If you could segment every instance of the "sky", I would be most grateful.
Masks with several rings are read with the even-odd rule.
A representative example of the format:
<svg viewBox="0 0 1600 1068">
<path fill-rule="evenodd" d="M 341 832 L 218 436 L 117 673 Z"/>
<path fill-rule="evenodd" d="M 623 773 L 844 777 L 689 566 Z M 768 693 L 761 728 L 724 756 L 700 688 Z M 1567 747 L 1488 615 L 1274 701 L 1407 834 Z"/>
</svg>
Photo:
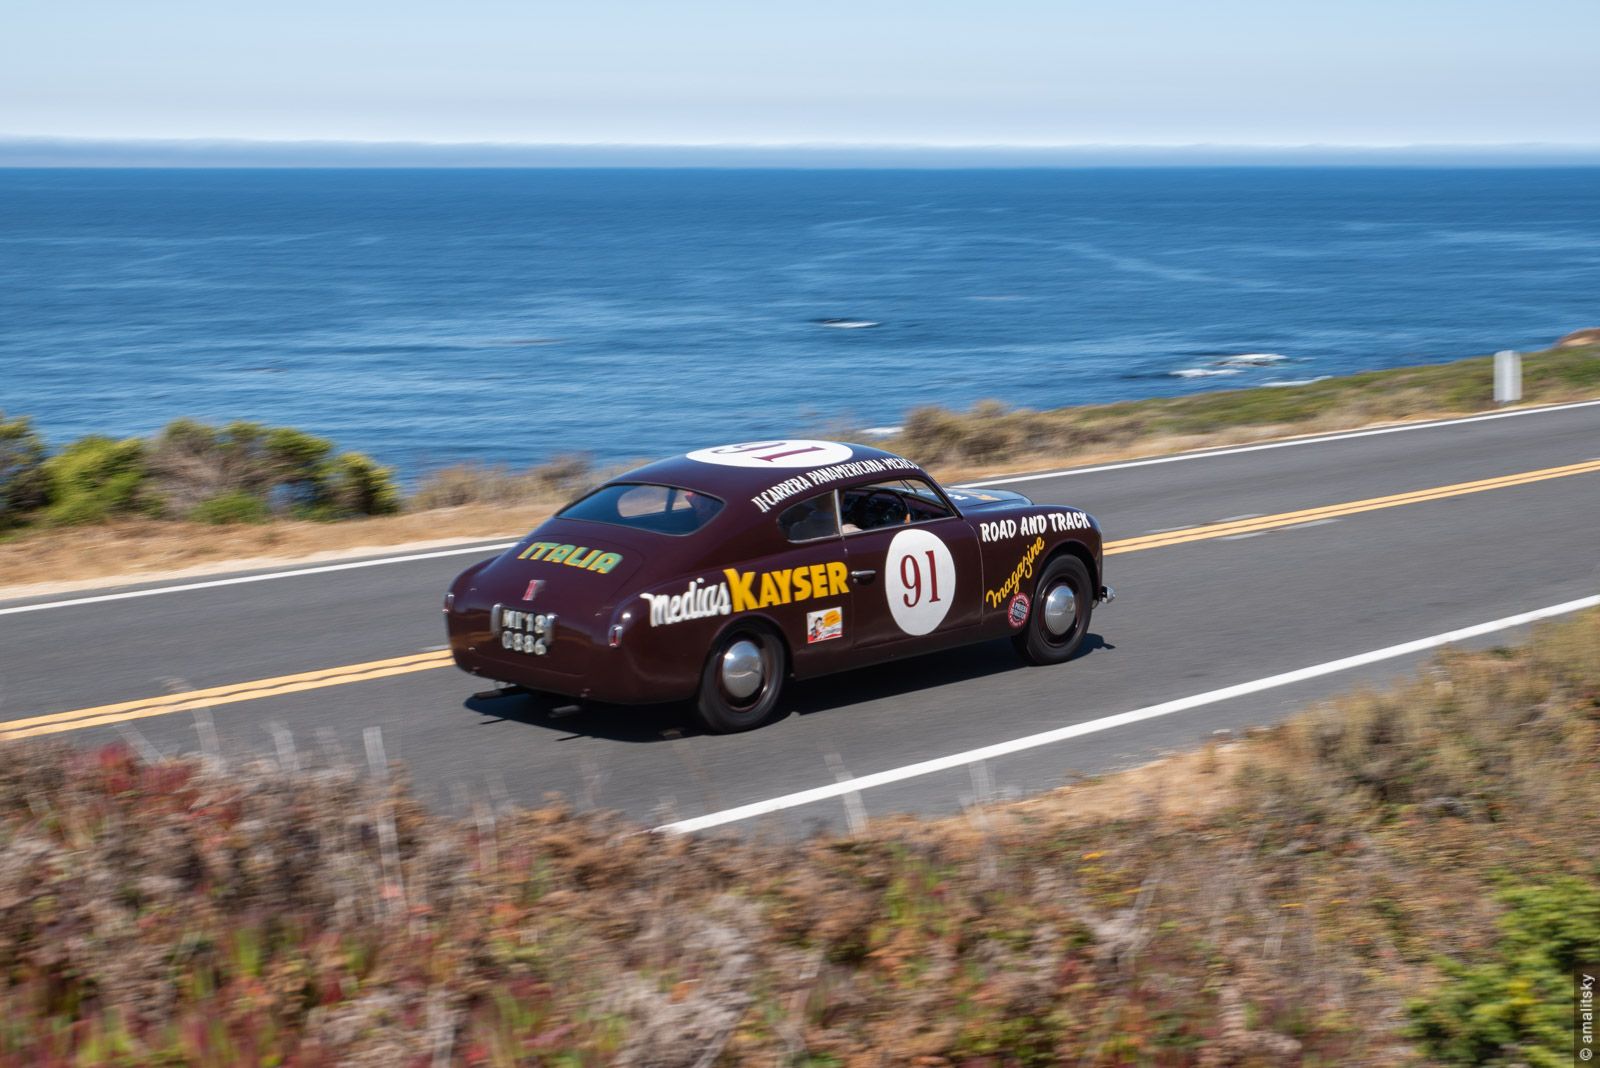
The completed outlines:
<svg viewBox="0 0 1600 1068">
<path fill-rule="evenodd" d="M 1592 55 L 1600 34 L 1600 0 L 1098 0 L 713 2 L 486 0 L 285 0 L 247 5 L 206 0 L 4 0 L 0 56 L 0 138 L 305 140 L 596 144 L 1181 145 L 1600 143 L 1600 88 Z"/>
</svg>

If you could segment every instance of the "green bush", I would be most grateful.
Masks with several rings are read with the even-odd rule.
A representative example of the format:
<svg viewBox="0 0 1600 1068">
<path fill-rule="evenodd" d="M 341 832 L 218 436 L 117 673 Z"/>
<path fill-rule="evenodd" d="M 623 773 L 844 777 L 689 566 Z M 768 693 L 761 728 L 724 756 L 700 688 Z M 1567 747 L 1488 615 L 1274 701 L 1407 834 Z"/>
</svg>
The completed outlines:
<svg viewBox="0 0 1600 1068">
<path fill-rule="evenodd" d="M 271 514 L 329 519 L 392 513 L 399 509 L 400 497 L 389 470 L 358 453 L 335 453 L 331 441 L 292 428 L 274 428 L 251 422 L 236 422 L 217 428 L 183 418 L 166 426 L 151 446 L 152 492 L 169 514 L 194 517 L 220 515 L 228 518 L 207 521 L 252 521 L 257 507 Z"/>
<path fill-rule="evenodd" d="M 150 511 L 150 506 L 140 490 L 147 473 L 144 444 L 136 439 L 118 441 L 102 436 L 89 436 L 72 443 L 43 463 L 43 470 L 48 482 L 49 504 L 43 514 L 47 523 L 69 525 L 102 522 L 116 516 Z"/>
<path fill-rule="evenodd" d="M 1502 934 L 1495 959 L 1471 966 L 1447 960 L 1441 965 L 1449 980 L 1430 998 L 1409 1003 L 1410 1036 L 1442 1063 L 1453 1065 L 1508 1065 L 1520 1063 L 1551 1068 L 1571 1063 L 1572 969 L 1577 962 L 1600 959 L 1600 882 L 1564 876 L 1547 884 L 1513 886 L 1498 895 L 1507 910 L 1500 922 Z"/>
<path fill-rule="evenodd" d="M 206 500 L 193 508 L 187 517 L 191 520 L 219 525 L 266 522 L 272 515 L 265 501 L 244 491 L 233 491 Z"/>
<path fill-rule="evenodd" d="M 368 457 L 359 453 L 342 453 L 323 465 L 321 473 L 321 508 L 329 518 L 341 518 L 351 516 L 392 514 L 399 511 L 401 502 L 400 494 L 393 480 L 391 469 L 380 466 Z"/>
<path fill-rule="evenodd" d="M 33 429 L 29 419 L 22 417 L 8 420 L 0 411 L 0 530 L 20 524 L 32 513 L 44 506 L 48 499 L 48 479 L 44 471 L 46 453 L 43 441 Z"/>
<path fill-rule="evenodd" d="M 324 496 L 322 468 L 334 450 L 331 442 L 303 432 L 240 421 L 218 428 L 181 418 L 163 429 L 151 446 L 150 464 L 153 493 L 171 514 L 188 515 L 204 501 L 240 492 L 263 500 L 273 512 L 290 513 L 318 507 Z"/>
<path fill-rule="evenodd" d="M 26 418 L 6 419 L 0 412 L 0 531 L 36 517 L 55 525 L 95 523 L 130 513 L 222 524 L 265 521 L 275 515 L 330 519 L 398 513 L 403 502 L 391 470 L 360 453 L 336 453 L 331 441 L 291 428 L 275 428 L 243 421 L 216 428 L 190 419 L 174 420 L 151 441 L 90 436 L 69 444 L 52 457 Z"/>
</svg>

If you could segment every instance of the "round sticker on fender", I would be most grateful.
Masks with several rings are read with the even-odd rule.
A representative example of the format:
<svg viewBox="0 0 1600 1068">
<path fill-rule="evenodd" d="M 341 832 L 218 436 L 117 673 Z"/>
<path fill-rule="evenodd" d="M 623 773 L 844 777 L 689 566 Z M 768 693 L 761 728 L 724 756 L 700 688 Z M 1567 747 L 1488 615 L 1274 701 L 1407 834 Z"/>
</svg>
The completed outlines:
<svg viewBox="0 0 1600 1068">
<path fill-rule="evenodd" d="M 953 557 L 948 547 L 939 537 L 925 529 L 910 528 L 900 531 L 891 541 L 885 561 L 887 574 L 884 586 L 889 608 L 896 623 L 906 634 L 916 636 L 928 634 L 938 627 L 947 614 L 956 592 L 956 571 Z"/>
</svg>

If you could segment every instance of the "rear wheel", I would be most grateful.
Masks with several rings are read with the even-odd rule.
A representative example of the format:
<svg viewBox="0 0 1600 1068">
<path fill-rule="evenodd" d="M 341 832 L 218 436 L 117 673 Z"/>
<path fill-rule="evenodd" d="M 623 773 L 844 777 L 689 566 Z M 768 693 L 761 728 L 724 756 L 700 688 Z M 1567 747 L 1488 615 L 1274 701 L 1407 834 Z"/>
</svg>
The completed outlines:
<svg viewBox="0 0 1600 1068">
<path fill-rule="evenodd" d="M 714 733 L 729 733 L 752 729 L 765 723 L 772 715 L 777 705 L 786 669 L 785 651 L 781 641 L 768 630 L 747 626 L 735 629 L 724 635 L 713 649 L 703 669 L 697 702 L 697 713 L 703 724 Z"/>
<path fill-rule="evenodd" d="M 1073 555 L 1061 555 L 1049 561 L 1036 586 L 1029 616 L 1022 630 L 1012 638 L 1018 652 L 1033 664 L 1056 664 L 1070 659 L 1080 647 L 1089 625 L 1093 608 L 1093 594 L 1087 567 Z"/>
</svg>

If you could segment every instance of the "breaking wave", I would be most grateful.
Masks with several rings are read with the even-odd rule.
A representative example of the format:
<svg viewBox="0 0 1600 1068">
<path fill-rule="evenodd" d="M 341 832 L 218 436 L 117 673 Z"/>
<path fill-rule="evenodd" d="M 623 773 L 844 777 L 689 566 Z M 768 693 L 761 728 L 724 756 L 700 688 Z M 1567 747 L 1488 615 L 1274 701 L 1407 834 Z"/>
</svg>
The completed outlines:
<svg viewBox="0 0 1600 1068">
<path fill-rule="evenodd" d="M 1222 366 L 1266 366 L 1288 361 L 1288 357 L 1284 355 L 1275 353 L 1246 353 L 1227 356 L 1217 362 Z"/>
</svg>

